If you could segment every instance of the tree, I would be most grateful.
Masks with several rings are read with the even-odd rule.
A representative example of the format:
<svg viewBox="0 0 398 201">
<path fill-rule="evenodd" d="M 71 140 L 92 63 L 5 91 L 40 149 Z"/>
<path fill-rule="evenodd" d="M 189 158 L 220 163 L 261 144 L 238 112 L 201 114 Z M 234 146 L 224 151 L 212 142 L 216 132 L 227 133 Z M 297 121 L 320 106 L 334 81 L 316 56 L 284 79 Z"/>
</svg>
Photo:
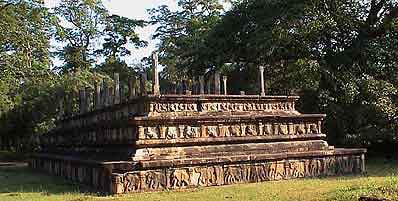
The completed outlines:
<svg viewBox="0 0 398 201">
<path fill-rule="evenodd" d="M 95 42 L 98 40 L 101 33 L 101 27 L 103 26 L 108 13 L 102 4 L 101 0 L 63 0 L 55 9 L 58 18 L 57 29 L 57 40 L 66 44 L 58 53 L 59 57 L 64 60 L 65 64 L 61 69 L 63 72 L 74 71 L 78 69 L 87 69 L 92 66 L 94 59 Z"/>
<path fill-rule="evenodd" d="M 21 84 L 26 82 L 41 79 L 50 73 L 48 68 L 49 58 L 49 39 L 51 36 L 51 26 L 50 24 L 51 18 L 46 8 L 44 8 L 42 2 L 37 0 L 31 1 L 0 1 L 0 89 L 0 114 L 12 108 L 18 101 L 18 91 Z"/>
<path fill-rule="evenodd" d="M 202 62 L 199 51 L 204 48 L 204 39 L 215 24 L 219 21 L 224 6 L 217 0 L 179 0 L 178 3 L 180 10 L 175 11 L 171 11 L 168 6 L 161 6 L 155 9 L 150 10 L 152 23 L 159 25 L 153 37 L 160 40 L 159 49 L 161 65 L 167 66 L 163 72 L 163 76 L 171 80 L 178 80 L 182 75 L 186 75 L 187 72 L 195 69 L 199 66 L 208 65 Z"/>
<path fill-rule="evenodd" d="M 31 123 L 36 121 L 35 114 L 38 113 L 31 110 L 31 100 L 37 100 L 39 95 L 37 91 L 33 91 L 29 94 L 31 98 L 28 98 L 26 93 L 30 87 L 40 85 L 39 83 L 47 82 L 51 79 L 53 75 L 49 67 L 49 42 L 52 32 L 51 22 L 52 18 L 48 11 L 40 0 L 24 0 L 16 1 L 8 0 L 6 1 L 0 1 L 0 98 L 0 126 L 2 142 L 7 138 L 7 142 L 11 142 L 23 135 L 30 135 L 25 128 L 30 127 Z M 26 110 L 18 109 L 24 107 Z"/>
<path fill-rule="evenodd" d="M 127 45 L 132 45 L 136 48 L 145 47 L 147 44 L 147 42 L 140 39 L 138 35 L 135 31 L 136 28 L 141 27 L 141 28 L 146 25 L 145 21 L 141 20 L 128 19 L 128 18 L 116 15 L 112 15 L 107 17 L 107 21 L 106 26 L 103 32 L 105 36 L 105 41 L 102 49 L 98 50 L 98 52 L 106 57 L 106 58 L 115 60 L 118 58 L 132 54 L 128 49 Z"/>
<path fill-rule="evenodd" d="M 333 141 L 339 143 L 343 143 L 347 141 L 375 143 L 374 138 L 370 139 L 368 134 L 377 135 L 379 139 L 392 140 L 397 134 L 392 122 L 397 122 L 397 103 L 395 98 L 397 93 L 397 62 L 396 57 L 398 52 L 394 46 L 398 44 L 397 27 L 398 8 L 397 1 L 380 0 L 362 1 L 358 0 L 342 1 L 325 1 L 317 0 L 309 1 L 287 0 L 278 1 L 266 0 L 244 0 L 234 5 L 233 9 L 227 13 L 206 40 L 206 44 L 211 50 L 207 57 L 207 62 L 217 66 L 227 62 L 236 64 L 235 72 L 239 72 L 243 69 L 254 69 L 261 65 L 267 65 L 266 74 L 268 86 L 278 93 L 284 90 L 300 89 L 304 98 L 301 102 L 307 102 L 312 104 L 302 104 L 302 109 L 306 111 L 325 112 L 329 115 L 326 125 Z M 242 83 L 238 85 L 249 85 L 251 81 Z M 249 74 L 252 78 L 256 78 L 254 74 Z"/>
</svg>

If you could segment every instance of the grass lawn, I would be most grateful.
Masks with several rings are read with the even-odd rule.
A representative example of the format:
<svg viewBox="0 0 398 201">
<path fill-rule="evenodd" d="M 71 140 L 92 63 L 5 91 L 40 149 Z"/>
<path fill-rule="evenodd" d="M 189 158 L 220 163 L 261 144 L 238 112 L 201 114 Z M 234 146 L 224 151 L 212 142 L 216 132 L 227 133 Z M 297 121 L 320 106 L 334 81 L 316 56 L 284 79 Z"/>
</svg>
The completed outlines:
<svg viewBox="0 0 398 201">
<path fill-rule="evenodd" d="M 381 159 L 369 159 L 367 166 L 367 175 L 360 177 L 353 176 L 312 179 L 307 179 L 259 183 L 195 189 L 191 190 L 150 193 L 143 193 L 119 196 L 101 196 L 94 193 L 85 193 L 81 191 L 77 185 L 73 185 L 61 179 L 32 171 L 25 167 L 11 167 L 13 168 L 0 167 L 0 201 L 6 201 L 24 200 L 37 201 L 53 200 L 56 201 L 116 201 L 139 200 L 151 201 L 170 200 L 206 200 L 210 201 L 223 200 L 227 201 L 242 200 L 318 200 L 358 200 L 359 196 L 370 196 L 387 198 L 391 200 L 398 200 L 398 161 L 392 161 L 386 162 Z"/>
</svg>

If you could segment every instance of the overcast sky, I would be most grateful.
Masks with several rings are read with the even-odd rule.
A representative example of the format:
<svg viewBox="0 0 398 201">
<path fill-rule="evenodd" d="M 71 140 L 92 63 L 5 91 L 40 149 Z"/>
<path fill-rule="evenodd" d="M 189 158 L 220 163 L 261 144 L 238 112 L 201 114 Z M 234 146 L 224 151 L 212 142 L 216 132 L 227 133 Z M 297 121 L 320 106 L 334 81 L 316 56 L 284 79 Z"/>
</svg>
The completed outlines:
<svg viewBox="0 0 398 201">
<path fill-rule="evenodd" d="M 177 7 L 176 0 L 102 0 L 105 6 L 111 13 L 123 16 L 134 19 L 149 20 L 150 16 L 148 14 L 147 9 L 155 8 L 161 5 L 168 5 L 174 11 Z M 126 60 L 129 64 L 138 62 L 144 57 L 150 55 L 155 48 L 157 41 L 152 40 L 151 37 L 157 27 L 151 26 L 144 27 L 146 28 L 137 29 L 137 31 L 140 35 L 141 39 L 145 40 L 149 42 L 148 47 L 136 50 L 132 49 L 132 55 Z M 45 0 L 46 5 L 49 7 L 54 7 L 61 0 Z M 56 65 L 59 64 L 57 61 L 55 61 Z"/>
</svg>

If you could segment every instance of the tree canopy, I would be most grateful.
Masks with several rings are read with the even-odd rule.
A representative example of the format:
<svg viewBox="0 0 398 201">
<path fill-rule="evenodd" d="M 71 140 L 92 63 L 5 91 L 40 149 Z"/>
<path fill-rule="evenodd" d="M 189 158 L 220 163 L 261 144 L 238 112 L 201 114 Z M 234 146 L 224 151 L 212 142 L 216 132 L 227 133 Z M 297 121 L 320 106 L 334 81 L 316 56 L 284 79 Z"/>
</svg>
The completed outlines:
<svg viewBox="0 0 398 201">
<path fill-rule="evenodd" d="M 312 0 L 308 1 L 290 0 L 232 0 L 232 9 L 226 10 L 225 1 L 215 0 L 177 0 L 178 7 L 175 11 L 165 5 L 149 10 L 150 22 L 110 14 L 100 0 L 63 0 L 53 9 L 46 8 L 42 0 L 0 0 L 0 140 L 12 141 L 18 137 L 27 137 L 44 133 L 52 127 L 57 116 L 57 104 L 60 91 L 75 93 L 82 86 L 93 87 L 95 82 L 118 72 L 123 82 L 143 68 L 143 64 L 128 65 L 125 58 L 131 55 L 131 49 L 145 47 L 148 42 L 141 40 L 136 29 L 151 25 L 158 27 L 152 37 L 158 41 L 157 51 L 164 69 L 161 73 L 162 81 L 175 81 L 217 70 L 229 76 L 229 91 L 236 93 L 243 90 L 250 94 L 258 92 L 258 66 L 264 66 L 268 94 L 297 94 L 301 96 L 299 107 L 304 112 L 327 113 L 325 125 L 333 143 L 343 144 L 352 143 L 366 145 L 397 143 L 398 101 L 398 0 Z M 54 68 L 53 58 L 58 58 L 63 64 Z"/>
</svg>

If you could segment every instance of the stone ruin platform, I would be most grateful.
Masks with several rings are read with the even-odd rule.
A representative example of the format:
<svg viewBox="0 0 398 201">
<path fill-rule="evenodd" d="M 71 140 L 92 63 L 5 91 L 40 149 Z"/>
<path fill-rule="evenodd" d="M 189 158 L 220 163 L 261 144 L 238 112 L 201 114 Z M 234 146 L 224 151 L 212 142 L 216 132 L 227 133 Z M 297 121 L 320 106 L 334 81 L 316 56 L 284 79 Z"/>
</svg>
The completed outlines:
<svg viewBox="0 0 398 201">
<path fill-rule="evenodd" d="M 82 110 L 80 114 L 67 117 L 59 121 L 56 128 L 41 139 L 42 149 L 33 158 L 30 164 L 32 168 L 44 170 L 52 174 L 93 187 L 98 190 L 114 194 L 225 185 L 233 184 L 313 177 L 333 176 L 351 174 L 362 174 L 365 170 L 365 149 L 336 149 L 325 141 L 326 134 L 322 132 L 323 114 L 302 114 L 295 109 L 295 103 L 299 97 L 295 96 L 221 95 L 200 94 L 202 95 L 150 95 L 132 96 L 127 100 L 111 105 Z M 101 95 L 94 102 L 107 102 Z M 89 107 L 87 102 L 81 101 L 81 107 Z"/>
</svg>

